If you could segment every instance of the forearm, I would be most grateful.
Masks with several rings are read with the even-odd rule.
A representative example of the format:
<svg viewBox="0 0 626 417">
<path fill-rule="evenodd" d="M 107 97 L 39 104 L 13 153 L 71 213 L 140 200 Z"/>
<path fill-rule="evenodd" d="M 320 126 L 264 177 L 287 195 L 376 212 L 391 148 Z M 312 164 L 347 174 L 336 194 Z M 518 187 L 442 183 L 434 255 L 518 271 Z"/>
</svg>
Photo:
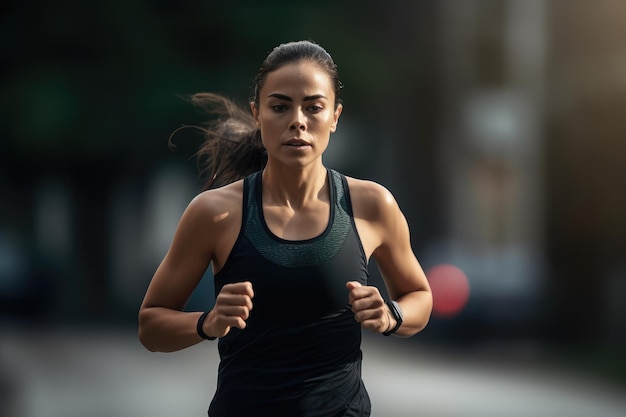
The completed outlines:
<svg viewBox="0 0 626 417">
<path fill-rule="evenodd" d="M 186 312 L 160 307 L 148 307 L 142 309 L 139 314 L 139 338 L 142 344 L 149 350 L 155 352 L 172 352 L 184 349 L 200 342 L 203 340 L 197 333 L 196 326 L 198 319 L 202 313 L 198 312 Z"/>
<path fill-rule="evenodd" d="M 401 326 L 393 335 L 400 337 L 411 337 L 425 328 L 430 318 L 432 310 L 432 295 L 430 291 L 425 290 L 421 290 L 406 294 L 396 300 L 402 309 L 403 315 L 403 322 Z"/>
</svg>

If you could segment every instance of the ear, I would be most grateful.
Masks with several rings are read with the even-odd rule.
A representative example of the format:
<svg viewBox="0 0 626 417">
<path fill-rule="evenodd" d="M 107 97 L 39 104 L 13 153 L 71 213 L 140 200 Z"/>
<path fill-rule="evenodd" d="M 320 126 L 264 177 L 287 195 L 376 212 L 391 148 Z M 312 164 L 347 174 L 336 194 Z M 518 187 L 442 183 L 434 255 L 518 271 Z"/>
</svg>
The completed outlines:
<svg viewBox="0 0 626 417">
<path fill-rule="evenodd" d="M 260 128 L 259 114 L 258 110 L 256 107 L 254 102 L 250 102 L 250 106 L 254 120 L 255 120 L 256 124 L 257 127 Z"/>
<path fill-rule="evenodd" d="M 343 106 L 342 104 L 338 104 L 338 105 L 334 113 L 334 119 L 332 124 L 331 125 L 330 132 L 333 133 L 336 131 L 339 118 L 342 112 Z"/>
</svg>

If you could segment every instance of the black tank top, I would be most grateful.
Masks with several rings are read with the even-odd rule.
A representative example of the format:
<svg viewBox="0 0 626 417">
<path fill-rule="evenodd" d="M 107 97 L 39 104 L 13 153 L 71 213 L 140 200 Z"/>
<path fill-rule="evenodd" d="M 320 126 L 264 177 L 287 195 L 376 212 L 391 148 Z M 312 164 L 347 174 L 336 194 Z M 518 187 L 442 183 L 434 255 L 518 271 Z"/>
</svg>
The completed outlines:
<svg viewBox="0 0 626 417">
<path fill-rule="evenodd" d="M 261 171 L 244 178 L 242 226 L 236 242 L 224 266 L 215 276 L 216 295 L 225 284 L 247 280 L 252 282 L 255 295 L 251 312 L 245 330 L 234 328 L 218 342 L 220 358 L 217 389 L 209 409 L 210 417 L 257 416 L 370 416 L 370 401 L 361 379 L 361 330 L 350 309 L 345 282 L 355 280 L 366 286 L 368 276 L 367 261 L 355 227 L 347 182 L 342 174 L 329 169 L 330 203 L 330 220 L 325 230 L 317 237 L 300 241 L 290 241 L 279 238 L 270 231 L 264 219 L 262 207 Z"/>
</svg>

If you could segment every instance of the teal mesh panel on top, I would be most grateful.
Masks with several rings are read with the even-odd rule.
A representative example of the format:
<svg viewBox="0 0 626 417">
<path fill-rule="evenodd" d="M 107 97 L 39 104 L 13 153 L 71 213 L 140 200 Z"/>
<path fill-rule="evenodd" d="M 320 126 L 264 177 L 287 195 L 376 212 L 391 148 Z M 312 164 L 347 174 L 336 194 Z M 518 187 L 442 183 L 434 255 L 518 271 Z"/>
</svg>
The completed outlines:
<svg viewBox="0 0 626 417">
<path fill-rule="evenodd" d="M 309 267 L 319 265 L 333 258 L 342 246 L 348 232 L 352 226 L 344 186 L 341 175 L 337 172 L 329 169 L 330 197 L 331 208 L 330 212 L 329 225 L 321 235 L 311 239 L 300 241 L 286 241 L 275 236 L 265 227 L 261 212 L 260 190 L 261 172 L 251 175 L 248 191 L 248 214 L 245 227 L 245 235 L 262 256 L 274 263 L 286 267 Z"/>
</svg>

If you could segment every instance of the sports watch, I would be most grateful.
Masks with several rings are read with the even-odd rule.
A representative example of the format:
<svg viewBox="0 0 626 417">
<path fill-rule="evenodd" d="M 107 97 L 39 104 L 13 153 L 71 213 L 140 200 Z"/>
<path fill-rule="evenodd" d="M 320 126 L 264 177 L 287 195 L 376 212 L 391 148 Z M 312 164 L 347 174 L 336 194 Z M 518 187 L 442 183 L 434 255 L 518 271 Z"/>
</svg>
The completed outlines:
<svg viewBox="0 0 626 417">
<path fill-rule="evenodd" d="M 390 300 L 392 301 L 386 301 L 385 303 L 389 309 L 393 316 L 396 321 L 396 325 L 393 328 L 382 333 L 385 336 L 389 336 L 395 333 L 403 323 L 403 314 L 401 309 L 399 305 L 396 301 Z"/>
</svg>

